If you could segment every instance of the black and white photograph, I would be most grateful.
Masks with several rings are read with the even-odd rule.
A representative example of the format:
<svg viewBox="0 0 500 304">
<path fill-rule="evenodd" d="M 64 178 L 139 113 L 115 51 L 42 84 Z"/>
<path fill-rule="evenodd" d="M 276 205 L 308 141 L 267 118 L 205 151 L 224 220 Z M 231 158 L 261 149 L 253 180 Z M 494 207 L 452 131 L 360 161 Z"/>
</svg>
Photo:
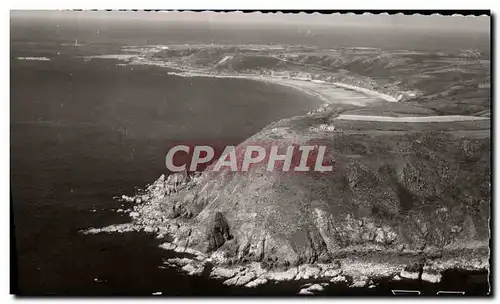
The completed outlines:
<svg viewBox="0 0 500 304">
<path fill-rule="evenodd" d="M 10 109 L 10 292 L 16 296 L 267 297 L 299 297 L 490 296 L 492 292 L 492 86 L 492 16 L 489 10 L 454 13 L 296 11 L 48 10 L 10 10 Z"/>
</svg>

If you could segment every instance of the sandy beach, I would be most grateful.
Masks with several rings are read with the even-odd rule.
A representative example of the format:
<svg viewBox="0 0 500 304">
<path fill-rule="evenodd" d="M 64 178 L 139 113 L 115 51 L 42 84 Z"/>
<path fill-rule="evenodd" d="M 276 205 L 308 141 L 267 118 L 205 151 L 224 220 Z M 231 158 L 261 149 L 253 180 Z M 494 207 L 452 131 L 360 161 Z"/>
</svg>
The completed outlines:
<svg viewBox="0 0 500 304">
<path fill-rule="evenodd" d="M 323 82 L 310 81 L 304 80 L 275 77 L 246 75 L 214 75 L 205 73 L 193 72 L 171 72 L 168 74 L 183 77 L 203 77 L 226 78 L 246 79 L 276 84 L 289 87 L 310 95 L 314 96 L 320 99 L 326 104 L 350 104 L 362 106 L 366 106 L 372 103 L 392 100 L 392 97 L 387 95 L 357 87 L 347 85 Z"/>
</svg>

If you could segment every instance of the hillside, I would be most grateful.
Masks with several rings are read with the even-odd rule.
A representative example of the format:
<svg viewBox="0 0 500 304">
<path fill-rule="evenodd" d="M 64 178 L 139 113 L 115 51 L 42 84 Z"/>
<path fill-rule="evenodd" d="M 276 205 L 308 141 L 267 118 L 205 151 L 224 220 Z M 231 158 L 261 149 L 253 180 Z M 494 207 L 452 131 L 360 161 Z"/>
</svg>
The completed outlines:
<svg viewBox="0 0 500 304">
<path fill-rule="evenodd" d="M 268 271 L 259 270 L 268 278 L 272 271 L 287 271 L 313 265 L 333 265 L 354 281 L 362 277 L 394 276 L 406 268 L 428 276 L 450 268 L 485 270 L 488 266 L 489 248 L 490 162 L 489 121 L 453 122 L 434 123 L 430 131 L 427 123 L 377 123 L 381 128 L 339 120 L 337 115 L 363 109 L 353 106 L 340 106 L 329 111 L 283 120 L 270 125 L 237 147 L 238 152 L 252 142 L 283 145 L 292 144 L 325 144 L 328 152 L 327 163 L 334 164 L 333 172 L 267 172 L 264 165 L 251 167 L 249 172 L 214 172 L 210 166 L 199 176 L 192 178 L 187 173 L 171 175 L 166 181 L 162 178 L 140 196 L 142 203 L 135 206 L 133 216 L 135 225 L 169 237 L 165 248 L 197 253 L 202 261 L 208 261 L 218 268 L 246 265 L 252 269 L 252 261 Z M 335 131 L 327 132 L 318 127 L 326 124 L 335 126 Z M 252 280 L 259 278 L 258 271 L 253 270 Z M 460 133 L 465 130 L 476 130 L 475 134 Z M 366 263 L 377 265 L 366 269 Z M 380 274 L 373 269 L 384 269 Z M 319 276 L 328 276 L 324 271 Z"/>
<path fill-rule="evenodd" d="M 378 49 L 347 49 L 325 50 L 301 47 L 264 48 L 235 46 L 171 46 L 167 49 L 156 49 L 130 61 L 134 64 L 156 64 L 206 75 L 248 75 L 295 80 L 314 84 L 314 80 L 324 81 L 322 85 L 341 83 L 397 97 L 398 103 L 372 99 L 362 106 L 351 100 L 325 103 L 318 111 L 272 123 L 237 147 L 240 156 L 246 145 L 277 146 L 283 147 L 302 144 L 326 146 L 328 164 L 334 165 L 332 172 L 267 172 L 264 162 L 245 172 L 215 171 L 211 165 L 201 175 L 185 172 L 161 178 L 135 197 L 124 199 L 137 202 L 130 214 L 133 224 L 102 230 L 93 230 L 88 232 L 142 230 L 156 234 L 165 241 L 162 248 L 188 253 L 191 257 L 184 259 L 169 259 L 168 265 L 180 267 L 189 274 L 209 273 L 212 277 L 225 279 L 227 285 L 255 286 L 270 281 L 326 278 L 360 287 L 379 277 L 416 279 L 439 283 L 443 271 L 449 269 L 484 271 L 489 269 L 489 222 L 491 201 L 489 63 L 481 54 L 470 52 L 451 54 L 398 51 L 389 53 Z M 430 116 L 441 116 L 438 120 L 425 120 Z M 361 99 L 367 94 L 357 91 Z"/>
</svg>

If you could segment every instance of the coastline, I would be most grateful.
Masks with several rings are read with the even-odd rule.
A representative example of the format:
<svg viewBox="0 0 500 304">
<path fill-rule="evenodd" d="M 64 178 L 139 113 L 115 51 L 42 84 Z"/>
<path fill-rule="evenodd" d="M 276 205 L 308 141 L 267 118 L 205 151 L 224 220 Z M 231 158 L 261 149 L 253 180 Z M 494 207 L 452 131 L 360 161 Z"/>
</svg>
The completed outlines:
<svg viewBox="0 0 500 304">
<path fill-rule="evenodd" d="M 208 73 L 202 73 L 195 71 L 184 71 L 180 72 L 168 72 L 169 75 L 173 75 L 181 77 L 205 77 L 233 79 L 245 79 L 275 84 L 292 88 L 302 92 L 306 94 L 314 96 L 320 99 L 326 104 L 351 104 L 365 106 L 369 104 L 381 101 L 392 102 L 398 102 L 392 96 L 362 88 L 345 84 L 303 80 L 299 79 L 277 77 L 246 75 L 216 75 Z M 338 97 L 344 97 L 342 100 Z"/>
<path fill-rule="evenodd" d="M 188 257 L 169 259 L 164 263 L 168 266 L 174 267 L 189 275 L 200 275 L 208 271 L 211 278 L 224 280 L 224 285 L 235 286 L 253 287 L 273 281 L 297 281 L 313 279 L 334 283 L 345 283 L 353 287 L 361 287 L 374 286 L 374 281 L 381 278 L 386 278 L 396 281 L 403 279 L 425 281 L 432 283 L 440 283 L 442 271 L 462 267 L 469 271 L 480 271 L 488 269 L 488 261 L 482 259 L 483 255 L 473 252 L 459 259 L 453 256 L 453 249 L 449 255 L 437 259 L 430 264 L 419 260 L 424 252 L 405 252 L 407 259 L 403 262 L 395 259 L 402 252 L 394 252 L 395 262 L 379 263 L 378 255 L 372 262 L 345 258 L 338 259 L 339 264 L 306 264 L 290 267 L 285 270 L 264 269 L 256 262 L 228 266 L 226 257 L 217 255 L 219 253 L 207 254 L 191 248 L 186 240 L 177 239 L 163 243 L 160 248 L 189 255 Z M 187 71 L 167 64 L 150 61 L 133 61 L 124 65 L 156 65 L 181 71 L 166 74 L 182 77 L 204 77 L 246 79 L 287 86 L 318 98 L 324 102 L 323 106 L 331 104 L 351 104 L 364 106 L 377 102 L 398 102 L 393 97 L 377 92 L 345 84 L 274 77 L 267 77 L 251 75 L 218 75 L 198 70 Z M 123 200 L 137 203 L 133 210 L 128 210 L 134 224 L 117 227 L 93 228 L 83 233 L 119 233 L 133 231 L 140 231 L 156 234 L 158 238 L 164 238 L 168 235 L 177 235 L 186 231 L 192 232 L 190 225 L 182 220 L 167 220 L 165 227 L 150 223 L 151 217 L 160 216 L 156 211 L 164 198 L 181 190 L 185 187 L 189 188 L 199 182 L 196 178 L 179 183 L 171 181 L 177 176 L 173 174 L 167 179 L 163 176 L 146 189 L 146 193 L 132 197 L 124 197 Z M 398 121 L 409 117 L 394 118 L 380 117 L 376 120 Z M 345 115 L 340 119 L 361 120 L 357 115 Z M 426 122 L 434 118 L 424 117 L 409 119 Z M 485 250 L 485 244 L 478 244 L 471 250 Z M 414 263 L 408 266 L 408 255 Z M 374 251 L 387 252 L 380 248 L 375 248 Z M 364 119 L 373 119 L 370 115 Z M 175 186 L 175 190 L 168 188 Z M 435 254 L 432 250 L 429 254 Z"/>
<path fill-rule="evenodd" d="M 244 79 L 269 83 L 276 84 L 289 87 L 320 99 L 325 105 L 330 104 L 350 104 L 362 106 L 381 101 L 386 102 L 398 102 L 398 100 L 392 96 L 383 93 L 357 86 L 336 82 L 328 82 L 320 80 L 312 80 L 297 78 L 274 77 L 266 76 L 260 76 L 249 74 L 239 74 L 235 75 L 225 74 L 215 74 L 205 70 L 192 68 L 188 69 L 163 61 L 147 60 L 128 54 L 108 54 L 110 55 L 90 56 L 86 56 L 84 60 L 95 59 L 114 59 L 127 62 L 118 65 L 124 66 L 131 65 L 151 65 L 171 69 L 176 71 L 166 73 L 169 75 L 184 77 L 205 77 L 233 79 Z"/>
<path fill-rule="evenodd" d="M 160 211 L 166 197 L 173 196 L 186 189 L 190 189 L 203 181 L 204 176 L 187 177 L 181 173 L 174 173 L 167 178 L 163 175 L 138 195 L 131 197 L 123 195 L 119 200 L 134 204 L 133 208 L 121 211 L 129 214 L 133 222 L 98 228 L 90 228 L 80 232 L 84 234 L 142 232 L 155 235 L 157 239 L 166 241 L 158 246 L 167 251 L 181 255 L 181 257 L 171 257 L 164 260 L 163 264 L 190 276 L 206 276 L 210 279 L 220 280 L 225 286 L 252 288 L 270 283 L 293 282 L 304 284 L 312 282 L 326 287 L 331 284 L 339 284 L 354 288 L 374 288 L 382 281 L 391 281 L 424 282 L 432 284 L 440 283 L 445 271 L 457 269 L 472 273 L 488 270 L 489 263 L 483 252 L 489 250 L 486 244 L 479 242 L 469 245 L 460 256 L 456 256 L 456 249 L 452 246 L 440 249 L 431 247 L 424 250 L 410 250 L 403 247 L 390 250 L 382 246 L 356 246 L 343 250 L 333 262 L 306 263 L 283 268 L 264 268 L 259 262 L 231 263 L 231 257 L 217 252 L 206 253 L 190 246 L 189 241 L 178 237 L 187 233 L 196 234 L 194 227 L 183 219 L 163 219 Z M 173 240 L 168 236 L 176 236 Z"/>
</svg>

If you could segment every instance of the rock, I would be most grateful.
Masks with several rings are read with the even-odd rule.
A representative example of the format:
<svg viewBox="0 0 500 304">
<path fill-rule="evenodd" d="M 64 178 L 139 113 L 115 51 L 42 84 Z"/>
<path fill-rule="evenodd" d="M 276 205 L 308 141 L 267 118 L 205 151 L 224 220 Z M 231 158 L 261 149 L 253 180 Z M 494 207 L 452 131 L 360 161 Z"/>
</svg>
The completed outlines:
<svg viewBox="0 0 500 304">
<path fill-rule="evenodd" d="M 166 262 L 171 265 L 178 266 L 182 267 L 191 263 L 193 261 L 187 258 L 170 258 L 169 260 L 168 258 Z"/>
<path fill-rule="evenodd" d="M 423 264 L 419 263 L 415 263 L 412 265 L 407 266 L 401 271 L 400 276 L 403 278 L 409 279 L 413 279 L 415 280 L 419 278 L 420 272 L 423 268 Z"/>
<path fill-rule="evenodd" d="M 307 290 L 312 291 L 317 291 L 317 292 L 325 290 L 324 289 L 324 287 L 322 285 L 318 284 L 314 284 L 307 288 Z"/>
<path fill-rule="evenodd" d="M 113 225 L 105 227 L 99 228 L 92 228 L 81 231 L 81 233 L 86 234 L 90 234 L 109 233 L 114 233 L 118 232 L 121 233 L 126 232 L 137 231 L 141 228 L 140 227 L 130 223 L 125 223 L 123 224 Z"/>
<path fill-rule="evenodd" d="M 305 279 L 316 278 L 319 276 L 320 272 L 320 268 L 316 266 L 312 265 L 306 265 L 308 264 L 304 265 L 300 265 L 298 268 L 298 273 L 296 277 L 295 278 L 296 280 Z"/>
<path fill-rule="evenodd" d="M 298 294 L 301 295 L 313 295 L 313 292 L 312 292 L 307 289 L 301 289 Z"/>
<path fill-rule="evenodd" d="M 163 173 L 156 181 L 155 183 L 163 184 L 165 181 L 165 176 Z"/>
<path fill-rule="evenodd" d="M 240 277 L 239 277 L 238 281 L 238 285 L 244 285 L 248 283 L 256 278 L 256 274 L 253 272 L 247 272 L 246 274 Z"/>
<path fill-rule="evenodd" d="M 161 248 L 167 250 L 175 250 L 176 247 L 178 247 L 174 244 L 166 242 L 167 243 L 164 243 L 158 246 Z"/>
<path fill-rule="evenodd" d="M 152 233 L 156 230 L 154 228 L 150 226 L 147 226 L 143 228 L 144 232 L 148 233 Z"/>
<path fill-rule="evenodd" d="M 123 201 L 130 202 L 134 202 L 135 200 L 135 198 L 134 197 L 130 197 L 125 195 L 122 195 L 121 198 Z"/>
<path fill-rule="evenodd" d="M 237 286 L 238 281 L 238 277 L 236 275 L 235 277 L 228 279 L 223 282 L 224 285 L 229 286 Z"/>
<path fill-rule="evenodd" d="M 321 276 L 326 277 L 335 277 L 341 274 L 342 273 L 342 269 L 326 269 L 321 275 Z"/>
<path fill-rule="evenodd" d="M 374 288 L 377 286 L 375 285 L 371 284 L 373 285 L 369 285 L 368 288 L 371 288 L 369 289 Z"/>
<path fill-rule="evenodd" d="M 210 255 L 211 259 L 218 263 L 223 264 L 227 262 L 228 260 L 227 254 L 226 252 L 216 251 Z"/>
<path fill-rule="evenodd" d="M 439 272 L 430 270 L 424 270 L 424 271 L 421 278 L 424 282 L 425 281 L 432 283 L 438 283 L 441 281 L 442 277 L 442 276 Z"/>
<path fill-rule="evenodd" d="M 306 295 L 311 295 L 315 293 L 313 292 L 320 292 L 324 290 L 324 287 L 320 284 L 316 284 L 310 285 L 312 284 L 307 284 L 303 286 L 307 286 L 309 287 L 302 288 L 299 294 Z M 308 286 L 309 285 L 311 286 Z"/>
<path fill-rule="evenodd" d="M 419 272 L 412 272 L 404 270 L 402 270 L 399 277 L 409 279 L 413 279 L 415 280 L 419 278 Z"/>
<path fill-rule="evenodd" d="M 348 287 L 355 288 L 361 288 L 366 286 L 366 281 L 355 281 Z"/>
<path fill-rule="evenodd" d="M 202 255 L 204 254 L 196 250 L 190 248 L 186 248 L 182 251 L 185 253 L 191 254 L 194 255 Z"/>
<path fill-rule="evenodd" d="M 335 277 L 330 280 L 330 282 L 334 283 L 338 283 L 347 282 L 347 278 L 346 277 L 342 275 L 339 275 Z"/>
<path fill-rule="evenodd" d="M 124 212 L 124 210 L 122 209 L 117 209 L 116 212 L 119 213 Z"/>
<path fill-rule="evenodd" d="M 399 276 L 399 275 L 395 275 L 392 279 L 394 281 L 399 281 L 403 279 Z"/>
<path fill-rule="evenodd" d="M 210 277 L 217 278 L 231 278 L 235 276 L 239 271 L 238 269 L 234 269 L 218 267 L 214 267 L 214 268 L 210 274 Z"/>
<path fill-rule="evenodd" d="M 253 272 L 243 272 L 242 274 L 238 274 L 231 278 L 222 283 L 228 286 L 241 286 L 246 284 L 253 280 L 256 276 L 257 275 Z"/>
<path fill-rule="evenodd" d="M 353 282 L 350 286 L 350 287 L 355 288 L 360 288 L 365 287 L 368 283 L 368 278 L 364 276 L 357 278 L 353 278 Z"/>
<path fill-rule="evenodd" d="M 296 268 L 291 268 L 286 271 L 271 271 L 266 273 L 265 275 L 268 279 L 278 281 L 289 281 L 294 279 L 297 275 L 298 269 Z"/>
<path fill-rule="evenodd" d="M 258 278 L 246 284 L 245 287 L 252 288 L 256 287 L 260 285 L 265 284 L 269 281 L 268 280 L 264 278 Z"/>
<path fill-rule="evenodd" d="M 220 212 L 216 212 L 212 223 L 212 227 L 209 229 L 207 237 L 209 244 L 209 251 L 213 251 L 221 247 L 227 240 L 232 239 L 229 231 L 229 227 L 222 213 Z"/>
<path fill-rule="evenodd" d="M 167 179 L 164 184 L 173 187 L 173 191 L 176 192 L 178 187 L 188 182 L 189 178 L 189 174 L 185 171 L 181 171 L 183 172 L 174 173 L 168 176 Z"/>
<path fill-rule="evenodd" d="M 195 272 L 196 268 L 191 264 L 187 264 L 181 268 L 184 271 L 188 273 L 192 273 Z"/>
<path fill-rule="evenodd" d="M 377 228 L 377 230 L 375 232 L 375 237 L 374 241 L 378 243 L 385 243 L 385 233 L 383 229 L 381 228 Z"/>
<path fill-rule="evenodd" d="M 129 216 L 135 218 L 133 217 L 138 217 L 141 215 L 139 213 L 134 211 L 135 212 L 131 212 L 130 211 Z"/>
<path fill-rule="evenodd" d="M 182 266 L 182 270 L 186 272 L 190 275 L 200 275 L 204 272 L 205 268 L 205 264 L 188 264 L 183 267 Z"/>
<path fill-rule="evenodd" d="M 207 259 L 207 257 L 203 255 L 198 254 L 198 255 L 195 256 L 195 259 L 199 261 L 203 261 L 203 260 Z"/>
</svg>

